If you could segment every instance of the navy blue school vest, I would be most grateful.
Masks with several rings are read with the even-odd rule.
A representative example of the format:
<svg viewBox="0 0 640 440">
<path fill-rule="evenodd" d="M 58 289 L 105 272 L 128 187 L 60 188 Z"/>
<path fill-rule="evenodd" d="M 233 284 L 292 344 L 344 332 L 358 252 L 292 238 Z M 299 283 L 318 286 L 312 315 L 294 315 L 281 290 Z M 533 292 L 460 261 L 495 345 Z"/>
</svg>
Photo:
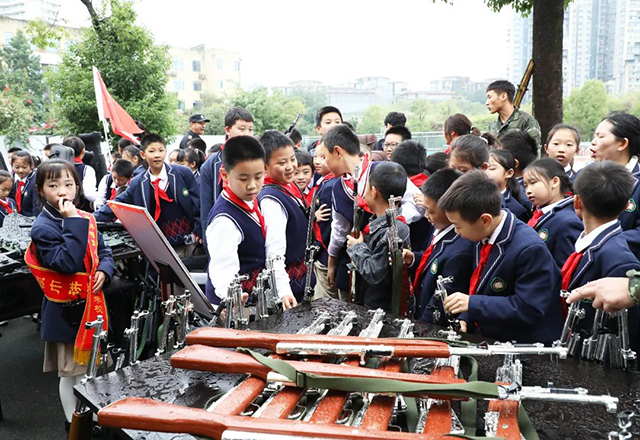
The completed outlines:
<svg viewBox="0 0 640 440">
<path fill-rule="evenodd" d="M 74 163 L 76 171 L 79 177 L 80 182 L 83 183 L 84 176 L 85 172 L 85 167 L 87 166 L 83 163 Z"/>
<path fill-rule="evenodd" d="M 194 223 L 188 217 L 176 201 L 176 195 L 173 187 L 169 184 L 166 189 L 167 196 L 174 201 L 170 203 L 160 198 L 161 210 L 160 215 L 156 223 L 167 239 L 172 246 L 179 246 L 185 244 L 185 238 L 191 235 L 194 230 Z M 150 180 L 144 183 L 150 186 L 150 192 L 151 196 L 149 204 L 149 211 L 153 218 L 156 207 L 154 196 L 153 186 Z"/>
<path fill-rule="evenodd" d="M 322 241 L 319 252 L 317 254 L 316 260 L 326 266 L 328 263 L 328 252 L 327 250 L 330 242 L 331 232 L 331 224 L 332 218 L 331 215 L 327 221 L 319 222 L 317 223 L 321 233 Z M 332 194 L 334 185 L 341 180 L 334 177 L 334 178 L 321 182 L 317 190 L 318 192 L 318 202 L 316 209 L 323 205 L 323 204 L 331 210 L 332 204 Z"/>
<path fill-rule="evenodd" d="M 208 218 L 207 225 L 211 224 L 216 217 L 224 216 L 230 219 L 242 233 L 242 241 L 238 247 L 238 257 L 240 265 L 240 275 L 249 275 L 249 280 L 243 282 L 243 289 L 249 292 L 253 289 L 258 274 L 265 266 L 266 256 L 265 245 L 265 241 L 260 224 L 248 213 L 222 195 L 217 200 L 210 212 Z M 207 271 L 206 297 L 214 304 L 220 304 L 220 298 L 215 294 L 215 290 L 209 279 Z M 226 295 L 225 291 L 222 296 Z M 257 199 L 254 203 L 258 203 Z"/>
<path fill-rule="evenodd" d="M 306 244 L 306 238 L 308 222 L 308 216 L 306 210 L 299 200 L 286 193 L 276 185 L 265 185 L 259 196 L 261 202 L 266 198 L 274 200 L 280 204 L 286 212 L 287 216 L 286 236 L 287 244 L 287 248 L 285 254 L 285 267 L 290 279 L 290 286 L 295 297 L 301 296 L 304 290 L 306 267 L 304 263 Z"/>
</svg>

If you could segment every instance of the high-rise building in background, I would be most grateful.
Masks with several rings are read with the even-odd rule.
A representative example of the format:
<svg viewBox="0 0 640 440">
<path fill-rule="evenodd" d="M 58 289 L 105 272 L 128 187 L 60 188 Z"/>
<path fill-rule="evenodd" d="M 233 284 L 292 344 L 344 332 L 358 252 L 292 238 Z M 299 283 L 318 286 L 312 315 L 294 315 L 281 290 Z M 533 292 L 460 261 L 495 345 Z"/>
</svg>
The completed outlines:
<svg viewBox="0 0 640 440">
<path fill-rule="evenodd" d="M 48 23 L 54 23 L 57 21 L 60 8 L 60 2 L 53 0 L 0 0 L 0 15 L 10 18 L 22 20 L 32 20 L 41 19 Z"/>
<path fill-rule="evenodd" d="M 596 79 L 604 82 L 608 93 L 623 94 L 640 86 L 640 0 L 574 0 L 569 4 L 564 17 L 563 58 L 564 94 L 569 94 L 573 88 L 582 87 L 587 80 Z M 507 78 L 516 84 L 520 81 L 528 60 L 532 57 L 532 17 L 523 18 L 515 13 L 508 32 L 509 61 L 507 68 Z"/>
</svg>

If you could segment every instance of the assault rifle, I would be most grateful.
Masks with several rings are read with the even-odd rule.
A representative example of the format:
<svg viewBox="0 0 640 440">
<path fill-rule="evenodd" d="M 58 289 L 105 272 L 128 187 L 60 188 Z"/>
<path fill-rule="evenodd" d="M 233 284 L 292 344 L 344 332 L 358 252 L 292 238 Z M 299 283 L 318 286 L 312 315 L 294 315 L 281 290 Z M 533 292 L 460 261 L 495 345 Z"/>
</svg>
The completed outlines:
<svg viewBox="0 0 640 440">
<path fill-rule="evenodd" d="M 355 238 L 358 238 L 362 232 L 363 209 L 358 204 L 358 180 L 360 173 L 360 164 L 355 167 L 353 178 L 353 195 L 354 199 L 353 204 L 353 218 L 351 236 Z M 349 303 L 352 303 L 359 299 L 359 288 L 357 280 L 357 272 L 353 263 L 349 263 L 348 268 L 350 269 L 349 278 Z"/>
<path fill-rule="evenodd" d="M 302 113 L 298 113 L 296 117 L 290 126 L 284 133 L 284 135 L 288 135 L 291 133 L 298 123 L 303 114 Z"/>
<path fill-rule="evenodd" d="M 402 254 L 403 242 L 399 236 L 397 224 L 397 205 L 403 197 L 391 195 L 388 201 L 389 207 L 386 211 L 386 217 L 389 228 L 387 234 L 391 262 L 392 278 L 392 291 L 391 308 L 392 314 L 406 318 L 412 317 L 415 301 L 411 289 L 407 267 L 404 263 Z"/>
<path fill-rule="evenodd" d="M 316 243 L 315 239 L 314 228 L 315 214 L 317 207 L 319 195 L 319 191 L 316 191 L 309 208 L 309 216 L 307 230 L 305 253 L 305 265 L 307 269 L 307 274 L 305 279 L 304 296 L 304 301 L 310 301 L 314 295 L 314 291 L 311 285 L 314 260 L 316 254 L 320 249 L 319 245 Z"/>
<path fill-rule="evenodd" d="M 532 58 L 528 64 L 520 83 L 517 88 L 513 103 L 516 108 L 519 108 L 524 97 L 528 89 L 529 84 L 534 70 L 534 62 Z"/>
</svg>

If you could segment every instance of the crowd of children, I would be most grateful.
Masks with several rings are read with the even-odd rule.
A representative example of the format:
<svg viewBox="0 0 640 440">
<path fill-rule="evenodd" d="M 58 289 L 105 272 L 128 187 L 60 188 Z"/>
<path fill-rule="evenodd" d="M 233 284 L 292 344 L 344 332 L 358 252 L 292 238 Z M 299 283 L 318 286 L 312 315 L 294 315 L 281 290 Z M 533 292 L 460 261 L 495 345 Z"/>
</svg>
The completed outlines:
<svg viewBox="0 0 640 440">
<path fill-rule="evenodd" d="M 193 138 L 188 147 L 167 153 L 165 140 L 155 133 L 144 134 L 138 146 L 122 143 L 104 179 L 96 186 L 95 173 L 82 160 L 85 150 L 81 139 L 69 135 L 63 143 L 74 149 L 74 164 L 51 159 L 36 169 L 31 154 L 21 151 L 11 154 L 12 173 L 0 172 L 0 222 L 11 211 L 38 217 L 32 231 L 34 264 L 67 277 L 76 273 L 93 274 L 86 290 L 99 290 L 112 274 L 112 260 L 99 235 L 90 233 L 95 222 L 116 220 L 106 201 L 112 200 L 145 207 L 182 258 L 201 245 L 208 256 L 206 296 L 218 305 L 236 274 L 249 275 L 242 288 L 249 294 L 269 260 L 273 265 L 278 293 L 286 310 L 302 302 L 306 277 L 311 277 L 316 299 L 326 296 L 391 311 L 392 274 L 389 265 L 389 230 L 397 231 L 415 300 L 414 319 L 433 323 L 435 311 L 459 318 L 462 330 L 502 341 L 553 343 L 559 336 L 567 309 L 560 290 L 573 290 L 591 281 L 639 269 L 640 235 L 640 161 L 640 119 L 627 114 L 610 115 L 597 126 L 591 146 L 593 163 L 574 171 L 574 158 L 581 142 L 577 129 L 562 123 L 551 130 L 541 152 L 536 139 L 523 130 L 482 135 L 463 114 L 452 115 L 444 124 L 448 151 L 429 155 L 405 125 L 390 126 L 378 152 L 365 149 L 338 109 L 330 106 L 319 110 L 315 126 L 321 138 L 304 151 L 297 132 L 289 136 L 272 129 L 253 137 L 253 116 L 245 108 L 230 108 L 225 117 L 226 142 L 205 160 L 203 140 Z M 48 342 L 46 368 L 57 369 L 61 377 L 76 377 L 80 346 L 61 315 L 54 293 L 46 291 L 41 337 Z M 307 238 L 319 246 L 312 268 L 305 263 Z M 445 300 L 436 303 L 439 276 L 450 279 Z M 63 403 L 74 380 L 60 384 Z M 632 344 L 638 344 L 637 319 L 632 319 Z M 75 208 L 76 203 L 95 209 L 91 217 Z M 395 202 L 398 218 L 391 219 L 386 213 Z M 581 324 L 590 328 L 593 312 Z M 98 253 L 95 261 L 83 258 L 91 252 Z"/>
</svg>

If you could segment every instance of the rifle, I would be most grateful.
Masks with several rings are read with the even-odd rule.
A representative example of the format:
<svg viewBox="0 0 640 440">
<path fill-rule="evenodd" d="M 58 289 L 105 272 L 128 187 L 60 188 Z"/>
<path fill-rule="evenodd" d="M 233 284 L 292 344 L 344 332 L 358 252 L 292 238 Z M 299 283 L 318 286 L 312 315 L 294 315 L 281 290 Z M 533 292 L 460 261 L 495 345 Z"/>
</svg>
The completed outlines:
<svg viewBox="0 0 640 440">
<path fill-rule="evenodd" d="M 407 267 L 404 263 L 402 254 L 403 242 L 399 235 L 396 221 L 397 217 L 397 203 L 401 202 L 402 196 L 395 197 L 392 195 L 389 199 L 389 209 L 386 210 L 386 216 L 389 227 L 387 235 L 389 246 L 389 251 L 391 260 L 392 278 L 392 291 L 391 308 L 392 314 L 406 318 L 410 318 L 413 314 L 414 299 L 412 294 Z"/>
<path fill-rule="evenodd" d="M 355 238 L 359 237 L 361 233 L 361 223 L 363 215 L 363 211 L 358 204 L 358 180 L 360 172 L 360 164 L 355 167 L 353 178 L 353 189 L 354 205 L 353 220 L 351 236 Z M 349 287 L 350 285 L 348 302 L 352 303 L 359 299 L 359 288 L 357 280 L 357 272 L 353 263 L 349 263 L 348 268 L 350 269 L 349 278 Z"/>
<path fill-rule="evenodd" d="M 310 301 L 314 295 L 314 291 L 311 285 L 314 260 L 316 254 L 320 249 L 319 245 L 315 242 L 314 226 L 315 214 L 317 207 L 319 195 L 319 191 L 316 191 L 309 208 L 309 216 L 307 228 L 307 232 L 305 252 L 305 265 L 307 269 L 307 272 L 305 280 L 304 294 L 303 301 Z"/>
<path fill-rule="evenodd" d="M 298 123 L 303 114 L 302 113 L 298 113 L 296 117 L 290 126 L 284 133 L 284 135 L 287 135 L 291 133 Z"/>
<path fill-rule="evenodd" d="M 528 86 L 532 76 L 534 68 L 534 62 L 532 58 L 528 64 L 524 74 L 518 87 L 515 95 L 513 104 L 516 108 L 520 108 L 521 103 L 528 89 Z"/>
</svg>

